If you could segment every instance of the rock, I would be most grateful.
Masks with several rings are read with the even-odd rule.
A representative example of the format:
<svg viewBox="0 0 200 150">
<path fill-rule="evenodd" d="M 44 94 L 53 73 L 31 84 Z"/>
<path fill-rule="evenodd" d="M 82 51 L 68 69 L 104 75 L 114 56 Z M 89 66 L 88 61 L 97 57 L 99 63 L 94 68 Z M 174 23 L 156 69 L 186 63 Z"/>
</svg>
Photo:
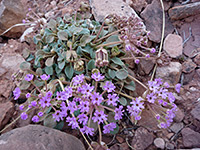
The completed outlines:
<svg viewBox="0 0 200 150">
<path fill-rule="evenodd" d="M 198 103 L 198 105 L 194 108 L 192 109 L 191 113 L 194 118 L 199 120 L 200 122 L 200 103 Z"/>
<path fill-rule="evenodd" d="M 165 81 L 166 81 L 171 85 L 175 85 L 179 82 L 182 68 L 182 65 L 178 62 L 171 62 L 170 61 L 169 66 L 161 66 L 160 68 L 160 65 L 157 69 L 156 74 L 156 78 L 160 78 L 164 80 Z"/>
<path fill-rule="evenodd" d="M 165 141 L 161 138 L 157 138 L 154 140 L 154 144 L 157 148 L 164 149 L 165 145 Z"/>
<path fill-rule="evenodd" d="M 11 54 L 5 54 L 7 53 L 3 54 L 1 58 L 0 59 L 0 67 L 6 68 L 8 71 L 8 73 L 6 74 L 10 75 L 6 78 L 10 78 L 11 75 L 19 70 L 20 64 L 25 61 L 23 57 L 19 54 L 15 53 Z"/>
<path fill-rule="evenodd" d="M 12 26 L 16 24 L 21 23 L 23 18 L 25 18 L 25 13 L 26 15 L 24 8 L 23 9 L 23 4 L 18 0 L 2 0 L 2 2 L 0 4 L 0 25 L 1 23 L 0 30 L 0 34 L 1 34 L 6 30 Z M 19 26 L 21 27 L 16 27 L 12 29 L 3 36 L 12 37 L 18 37 L 23 33 L 24 27 L 25 26 Z"/>
<path fill-rule="evenodd" d="M 190 59 L 187 59 L 182 65 L 182 71 L 185 73 L 190 73 L 194 70 L 196 70 L 194 69 L 198 66 Z"/>
<path fill-rule="evenodd" d="M 144 72 L 145 74 L 149 74 L 150 72 L 153 68 L 155 64 L 155 59 L 149 58 L 141 58 L 140 61 L 139 66 L 138 64 L 139 69 L 138 67 L 139 71 L 140 75 L 141 73 L 140 72 Z"/>
<path fill-rule="evenodd" d="M 194 58 L 194 62 L 199 66 L 200 66 L 200 53 Z"/>
<path fill-rule="evenodd" d="M 196 3 L 192 3 L 184 5 L 176 6 L 170 9 L 169 10 L 169 15 L 172 20 L 179 20 L 187 17 L 190 16 L 198 14 L 200 14 L 200 2 L 194 2 Z"/>
<path fill-rule="evenodd" d="M 170 128 L 174 133 L 178 133 L 180 130 L 181 132 L 181 130 L 184 126 L 185 125 L 181 122 L 182 123 L 173 123 L 173 124 Z"/>
<path fill-rule="evenodd" d="M 191 71 L 193 72 L 187 73 L 183 73 L 183 85 L 185 85 L 189 83 L 191 81 L 192 81 L 195 74 L 195 70 Z"/>
<path fill-rule="evenodd" d="M 145 8 L 147 5 L 147 4 L 146 0 L 132 0 L 130 4 L 129 5 L 138 13 L 140 13 L 144 7 Z"/>
<path fill-rule="evenodd" d="M 148 31 L 150 31 L 149 39 L 154 42 L 159 43 L 161 39 L 162 27 L 162 16 L 163 14 L 161 6 L 159 0 L 152 0 L 154 1 L 150 4 L 148 4 L 146 8 L 141 12 L 141 16 L 145 21 L 146 26 Z M 170 21 L 166 14 L 165 22 L 166 24 L 165 33 L 166 35 L 170 33 L 174 30 L 173 26 Z"/>
<path fill-rule="evenodd" d="M 183 41 L 181 36 L 173 34 L 168 34 L 164 41 L 163 49 L 165 50 L 170 57 L 175 58 L 181 55 L 182 55 L 183 47 Z"/>
<path fill-rule="evenodd" d="M 0 80 L 0 96 L 4 96 L 5 98 L 9 98 L 9 96 L 10 96 L 13 84 L 12 81 L 8 80 Z"/>
<path fill-rule="evenodd" d="M 102 22 L 107 15 L 111 14 L 115 14 L 121 17 L 126 16 L 124 17 L 128 17 L 135 16 L 135 17 L 140 19 L 138 15 L 136 13 L 127 3 L 123 2 L 123 0 L 114 0 L 116 1 L 110 0 L 101 0 L 101 4 L 99 4 L 99 0 L 91 0 L 91 4 L 92 12 L 93 13 L 96 20 Z M 146 28 L 143 23 L 143 27 L 144 29 Z"/>
<path fill-rule="evenodd" d="M 152 133 L 148 132 L 148 130 L 142 127 L 141 127 L 137 129 L 135 133 L 135 135 L 131 143 L 131 146 L 135 149 L 139 150 L 143 150 L 147 148 L 147 147 L 153 143 L 153 141 L 154 137 Z"/>
<path fill-rule="evenodd" d="M 29 125 L 24 127 L 15 129 L 0 136 L 0 149 L 3 150 L 14 150 L 18 149 L 31 150 L 85 150 L 84 146 L 79 139 L 69 134 L 64 133 L 60 131 L 46 127 L 39 125 Z"/>
<path fill-rule="evenodd" d="M 183 139 L 183 145 L 187 148 L 191 148 L 200 147 L 200 133 L 196 132 L 189 128 L 184 128 L 181 132 Z"/>
<path fill-rule="evenodd" d="M 1 67 L 0 70 L 0 77 L 8 71 L 4 68 L 2 67 Z"/>
<path fill-rule="evenodd" d="M 165 146 L 167 150 L 168 149 L 173 150 L 174 149 L 174 145 L 171 143 L 167 142 Z"/>
<path fill-rule="evenodd" d="M 184 114 L 179 108 L 177 108 L 176 115 L 174 118 L 174 121 L 178 123 L 182 121 L 185 115 Z"/>
<path fill-rule="evenodd" d="M 8 122 L 12 116 L 14 111 L 14 107 L 13 102 L 12 104 L 9 100 L 9 102 L 3 103 L 0 104 L 0 129 L 2 129 Z"/>
</svg>

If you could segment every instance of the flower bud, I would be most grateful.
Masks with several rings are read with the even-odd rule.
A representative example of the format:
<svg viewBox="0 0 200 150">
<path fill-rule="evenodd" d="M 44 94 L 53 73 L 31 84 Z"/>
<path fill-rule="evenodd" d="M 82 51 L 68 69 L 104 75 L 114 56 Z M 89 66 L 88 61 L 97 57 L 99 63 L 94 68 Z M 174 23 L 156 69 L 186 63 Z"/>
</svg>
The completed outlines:
<svg viewBox="0 0 200 150">
<path fill-rule="evenodd" d="M 84 62 L 81 60 L 79 60 L 75 62 L 74 65 L 74 70 L 79 71 L 83 71 L 84 69 Z"/>
<path fill-rule="evenodd" d="M 97 50 L 96 53 L 96 59 L 95 64 L 97 67 L 101 67 L 106 66 L 109 64 L 108 58 L 108 54 L 106 49 L 101 48 Z"/>
<path fill-rule="evenodd" d="M 66 60 L 69 62 L 73 62 L 77 60 L 77 54 L 74 50 L 70 50 L 66 52 Z"/>
</svg>

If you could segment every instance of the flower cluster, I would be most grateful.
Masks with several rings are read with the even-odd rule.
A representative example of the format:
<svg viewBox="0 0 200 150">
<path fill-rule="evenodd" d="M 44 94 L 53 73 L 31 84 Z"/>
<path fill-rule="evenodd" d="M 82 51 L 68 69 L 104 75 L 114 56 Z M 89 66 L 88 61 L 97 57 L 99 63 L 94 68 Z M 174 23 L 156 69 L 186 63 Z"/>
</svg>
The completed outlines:
<svg viewBox="0 0 200 150">
<path fill-rule="evenodd" d="M 155 118 L 159 123 L 158 127 L 159 126 L 161 128 L 166 128 L 170 126 L 175 116 L 175 111 L 176 113 L 177 107 L 175 103 L 174 104 L 175 98 L 172 92 L 169 91 L 169 85 L 167 82 L 163 83 L 162 79 L 156 79 L 153 81 L 148 81 L 148 85 L 149 89 L 146 94 L 145 98 L 138 97 L 138 98 L 133 99 L 131 103 L 129 103 L 133 105 L 126 107 L 129 109 L 127 109 L 130 114 L 130 115 L 135 117 L 135 120 L 140 120 L 142 111 L 144 108 L 148 108 L 153 114 L 155 117 Z M 181 85 L 179 84 L 178 83 L 175 87 L 175 89 L 179 94 Z"/>
</svg>

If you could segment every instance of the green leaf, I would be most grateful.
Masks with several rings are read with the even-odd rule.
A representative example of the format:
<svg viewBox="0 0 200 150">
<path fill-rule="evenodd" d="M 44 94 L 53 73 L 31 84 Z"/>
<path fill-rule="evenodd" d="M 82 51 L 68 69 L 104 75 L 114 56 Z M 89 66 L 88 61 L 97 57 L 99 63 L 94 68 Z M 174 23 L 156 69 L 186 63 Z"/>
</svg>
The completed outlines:
<svg viewBox="0 0 200 150">
<path fill-rule="evenodd" d="M 65 71 L 66 76 L 70 79 L 73 77 L 74 70 L 72 66 L 73 65 L 70 65 L 66 66 L 64 71 Z"/>
<path fill-rule="evenodd" d="M 120 104 L 123 104 L 121 105 L 126 106 L 127 105 L 127 101 L 126 98 L 122 97 L 119 98 Z"/>
<path fill-rule="evenodd" d="M 37 87 L 40 87 L 44 85 L 44 81 L 40 81 L 36 80 L 34 82 Z"/>
<path fill-rule="evenodd" d="M 58 122 L 56 126 L 55 125 L 54 129 L 61 130 L 62 130 L 62 129 L 64 126 L 64 121 L 60 121 L 62 122 Z"/>
<path fill-rule="evenodd" d="M 62 69 L 59 68 L 57 64 L 56 65 L 55 70 L 57 75 L 61 73 Z"/>
<path fill-rule="evenodd" d="M 108 122 L 117 122 L 117 120 L 115 120 L 114 115 L 115 117 L 115 113 L 113 112 L 109 112 L 108 115 L 107 120 L 108 118 Z"/>
<path fill-rule="evenodd" d="M 93 59 L 91 59 L 88 63 L 87 65 L 89 70 L 91 70 L 95 68 L 95 60 Z"/>
<path fill-rule="evenodd" d="M 22 71 L 26 71 L 27 69 L 31 69 L 31 64 L 28 62 L 23 62 L 20 64 L 20 68 Z"/>
<path fill-rule="evenodd" d="M 114 57 L 110 60 L 112 61 L 116 64 L 122 66 L 125 64 L 121 61 L 121 59 L 117 57 Z"/>
<path fill-rule="evenodd" d="M 124 86 L 124 88 L 125 88 L 131 91 L 135 91 L 135 85 L 134 81 L 131 81 L 130 84 Z"/>
<path fill-rule="evenodd" d="M 68 40 L 68 33 L 62 30 L 58 32 L 57 35 L 59 39 L 64 41 Z"/>
<path fill-rule="evenodd" d="M 54 56 L 46 59 L 45 64 L 45 65 L 49 67 L 53 65 L 54 61 L 55 54 Z"/>
<path fill-rule="evenodd" d="M 53 75 L 53 67 L 52 66 L 50 67 L 45 67 L 45 73 L 49 75 Z"/>
<path fill-rule="evenodd" d="M 58 64 L 59 69 L 61 69 L 62 70 L 65 66 L 65 60 L 61 61 L 59 61 Z"/>
<path fill-rule="evenodd" d="M 36 70 L 36 74 L 40 76 L 41 75 L 43 74 L 42 68 L 37 68 Z"/>
<path fill-rule="evenodd" d="M 54 40 L 54 36 L 52 35 L 47 35 L 46 38 L 46 42 L 48 43 L 52 43 Z"/>
<path fill-rule="evenodd" d="M 30 53 L 30 50 L 26 48 L 24 50 L 23 48 L 22 54 L 25 59 L 29 57 Z"/>
<path fill-rule="evenodd" d="M 108 74 L 113 80 L 115 78 L 116 74 L 116 72 L 114 70 L 110 69 L 108 69 Z"/>
<path fill-rule="evenodd" d="M 113 131 L 109 132 L 114 135 L 118 133 L 119 131 L 119 127 L 116 123 L 116 127 Z"/>
<path fill-rule="evenodd" d="M 51 18 L 47 25 L 47 27 L 52 29 L 55 30 L 57 25 L 57 24 L 56 20 L 52 19 Z"/>
<path fill-rule="evenodd" d="M 47 114 L 47 116 L 44 120 L 44 126 L 52 128 L 54 128 L 57 124 L 54 118 L 53 117 L 51 112 L 48 116 Z"/>
<path fill-rule="evenodd" d="M 116 72 L 116 77 L 121 80 L 123 80 L 127 78 L 128 76 L 128 71 L 125 70 L 125 69 L 121 69 L 117 71 Z"/>
<path fill-rule="evenodd" d="M 108 43 L 120 41 L 118 37 L 118 35 L 113 35 L 108 38 L 107 39 L 105 42 L 106 45 Z M 119 45 L 120 43 L 119 44 L 115 44 L 107 46 L 107 47 L 111 47 Z"/>
<path fill-rule="evenodd" d="M 80 40 L 80 46 L 84 46 L 92 41 L 95 37 L 96 36 L 88 35 L 83 35 Z"/>
<path fill-rule="evenodd" d="M 74 114 L 76 118 L 80 113 L 80 109 L 76 110 L 78 111 L 74 111 Z"/>
<path fill-rule="evenodd" d="M 19 87 L 21 90 L 26 90 L 30 87 L 31 83 L 25 80 L 22 80 Z"/>
<path fill-rule="evenodd" d="M 28 58 L 27 57 L 26 61 L 30 61 L 34 59 L 34 57 L 31 53 Z"/>
</svg>

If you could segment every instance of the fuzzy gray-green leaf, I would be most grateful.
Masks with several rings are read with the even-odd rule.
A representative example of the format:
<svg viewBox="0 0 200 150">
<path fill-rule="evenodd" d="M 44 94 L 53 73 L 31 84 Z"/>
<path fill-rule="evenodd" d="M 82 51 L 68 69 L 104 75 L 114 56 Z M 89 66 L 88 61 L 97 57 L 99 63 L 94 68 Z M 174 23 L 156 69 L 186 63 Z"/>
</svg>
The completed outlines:
<svg viewBox="0 0 200 150">
<path fill-rule="evenodd" d="M 121 69 L 117 71 L 116 72 L 116 77 L 121 80 L 123 80 L 127 78 L 128 76 L 128 71 L 125 70 L 125 69 Z"/>
</svg>

